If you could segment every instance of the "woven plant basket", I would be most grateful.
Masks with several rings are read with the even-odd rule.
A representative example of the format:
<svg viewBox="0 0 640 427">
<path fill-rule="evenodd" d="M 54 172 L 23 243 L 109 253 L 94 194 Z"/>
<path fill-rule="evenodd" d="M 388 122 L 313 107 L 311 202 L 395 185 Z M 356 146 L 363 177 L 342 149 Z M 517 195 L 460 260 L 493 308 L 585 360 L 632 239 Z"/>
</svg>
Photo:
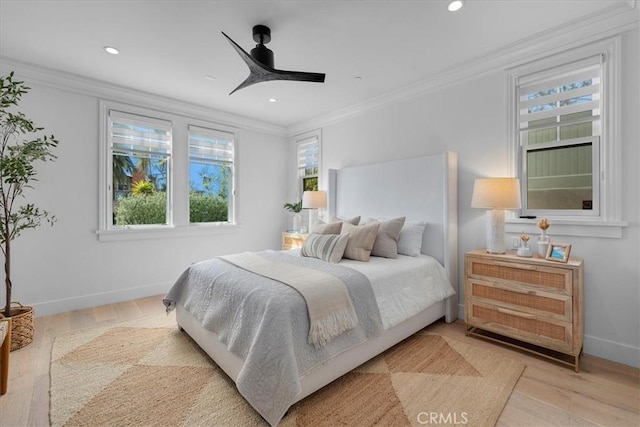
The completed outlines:
<svg viewBox="0 0 640 427">
<path fill-rule="evenodd" d="M 33 341 L 34 331 L 34 308 L 30 306 L 24 306 L 18 302 L 12 302 L 10 312 L 12 321 L 11 334 L 11 351 L 17 350 L 28 345 Z M 5 317 L 0 314 L 0 318 Z M 14 307 L 15 304 L 18 307 Z"/>
</svg>

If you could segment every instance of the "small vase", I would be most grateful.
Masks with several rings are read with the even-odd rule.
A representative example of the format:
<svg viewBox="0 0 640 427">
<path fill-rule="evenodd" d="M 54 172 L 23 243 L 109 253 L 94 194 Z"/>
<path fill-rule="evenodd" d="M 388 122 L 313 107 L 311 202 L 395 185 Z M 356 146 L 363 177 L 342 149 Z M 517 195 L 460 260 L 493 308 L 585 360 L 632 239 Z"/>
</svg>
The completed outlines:
<svg viewBox="0 0 640 427">
<path fill-rule="evenodd" d="M 542 230 L 542 231 L 537 241 L 538 255 L 541 257 L 546 257 L 548 246 L 550 242 L 550 238 L 546 235 L 546 230 Z"/>
<path fill-rule="evenodd" d="M 294 213 L 293 218 L 293 222 L 292 231 L 297 232 L 301 231 L 302 217 L 299 213 Z"/>
<path fill-rule="evenodd" d="M 530 257 L 532 256 L 532 252 L 528 242 L 522 242 L 521 246 L 517 249 L 516 255 L 522 257 Z"/>
</svg>

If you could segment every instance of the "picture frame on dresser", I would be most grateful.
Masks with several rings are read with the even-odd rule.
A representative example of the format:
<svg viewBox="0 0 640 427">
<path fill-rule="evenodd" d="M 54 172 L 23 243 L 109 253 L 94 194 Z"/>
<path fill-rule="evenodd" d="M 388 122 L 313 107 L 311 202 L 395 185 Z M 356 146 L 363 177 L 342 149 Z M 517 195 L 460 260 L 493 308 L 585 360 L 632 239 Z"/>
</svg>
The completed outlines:
<svg viewBox="0 0 640 427">
<path fill-rule="evenodd" d="M 568 262 L 571 249 L 571 244 L 552 242 L 548 245 L 546 256 L 545 259 L 552 261 L 561 262 Z"/>
</svg>

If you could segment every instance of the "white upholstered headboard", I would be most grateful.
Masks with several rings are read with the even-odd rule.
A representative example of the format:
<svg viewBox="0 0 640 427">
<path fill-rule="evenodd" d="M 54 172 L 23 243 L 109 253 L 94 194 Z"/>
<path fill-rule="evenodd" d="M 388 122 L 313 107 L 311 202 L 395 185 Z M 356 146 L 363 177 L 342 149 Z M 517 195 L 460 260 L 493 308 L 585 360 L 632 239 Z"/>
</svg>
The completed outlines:
<svg viewBox="0 0 640 427">
<path fill-rule="evenodd" d="M 328 207 L 330 216 L 351 217 L 361 215 L 364 222 L 368 217 L 379 218 L 389 218 L 405 216 L 408 220 L 425 220 L 427 224 L 423 238 L 423 247 L 422 252 L 435 258 L 445 267 L 454 289 L 458 290 L 457 235 L 457 155 L 453 152 L 445 152 L 437 155 L 329 170 Z M 447 313 L 447 321 L 453 321 L 457 316 L 457 298 L 452 298 Z"/>
</svg>

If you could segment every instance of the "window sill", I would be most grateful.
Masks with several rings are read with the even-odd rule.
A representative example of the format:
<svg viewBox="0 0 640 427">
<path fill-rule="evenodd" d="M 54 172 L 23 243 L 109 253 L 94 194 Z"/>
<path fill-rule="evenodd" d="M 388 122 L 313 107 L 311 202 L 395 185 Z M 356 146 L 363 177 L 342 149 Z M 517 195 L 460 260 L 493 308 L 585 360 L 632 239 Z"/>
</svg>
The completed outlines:
<svg viewBox="0 0 640 427">
<path fill-rule="evenodd" d="M 606 238 L 622 238 L 623 229 L 629 225 L 626 221 L 607 221 L 564 219 L 555 218 L 549 220 L 551 226 L 549 234 L 553 236 L 587 237 Z M 533 219 L 515 218 L 507 218 L 505 228 L 506 233 L 520 233 L 524 232 L 531 235 L 540 234 L 540 229 L 536 226 L 540 218 Z"/>
<path fill-rule="evenodd" d="M 117 229 L 97 230 L 96 234 L 100 242 L 155 239 L 171 238 L 198 237 L 219 234 L 227 234 L 236 232 L 242 227 L 237 224 L 225 224 L 195 224 L 184 226 L 169 226 L 147 227 L 132 227 Z"/>
</svg>

